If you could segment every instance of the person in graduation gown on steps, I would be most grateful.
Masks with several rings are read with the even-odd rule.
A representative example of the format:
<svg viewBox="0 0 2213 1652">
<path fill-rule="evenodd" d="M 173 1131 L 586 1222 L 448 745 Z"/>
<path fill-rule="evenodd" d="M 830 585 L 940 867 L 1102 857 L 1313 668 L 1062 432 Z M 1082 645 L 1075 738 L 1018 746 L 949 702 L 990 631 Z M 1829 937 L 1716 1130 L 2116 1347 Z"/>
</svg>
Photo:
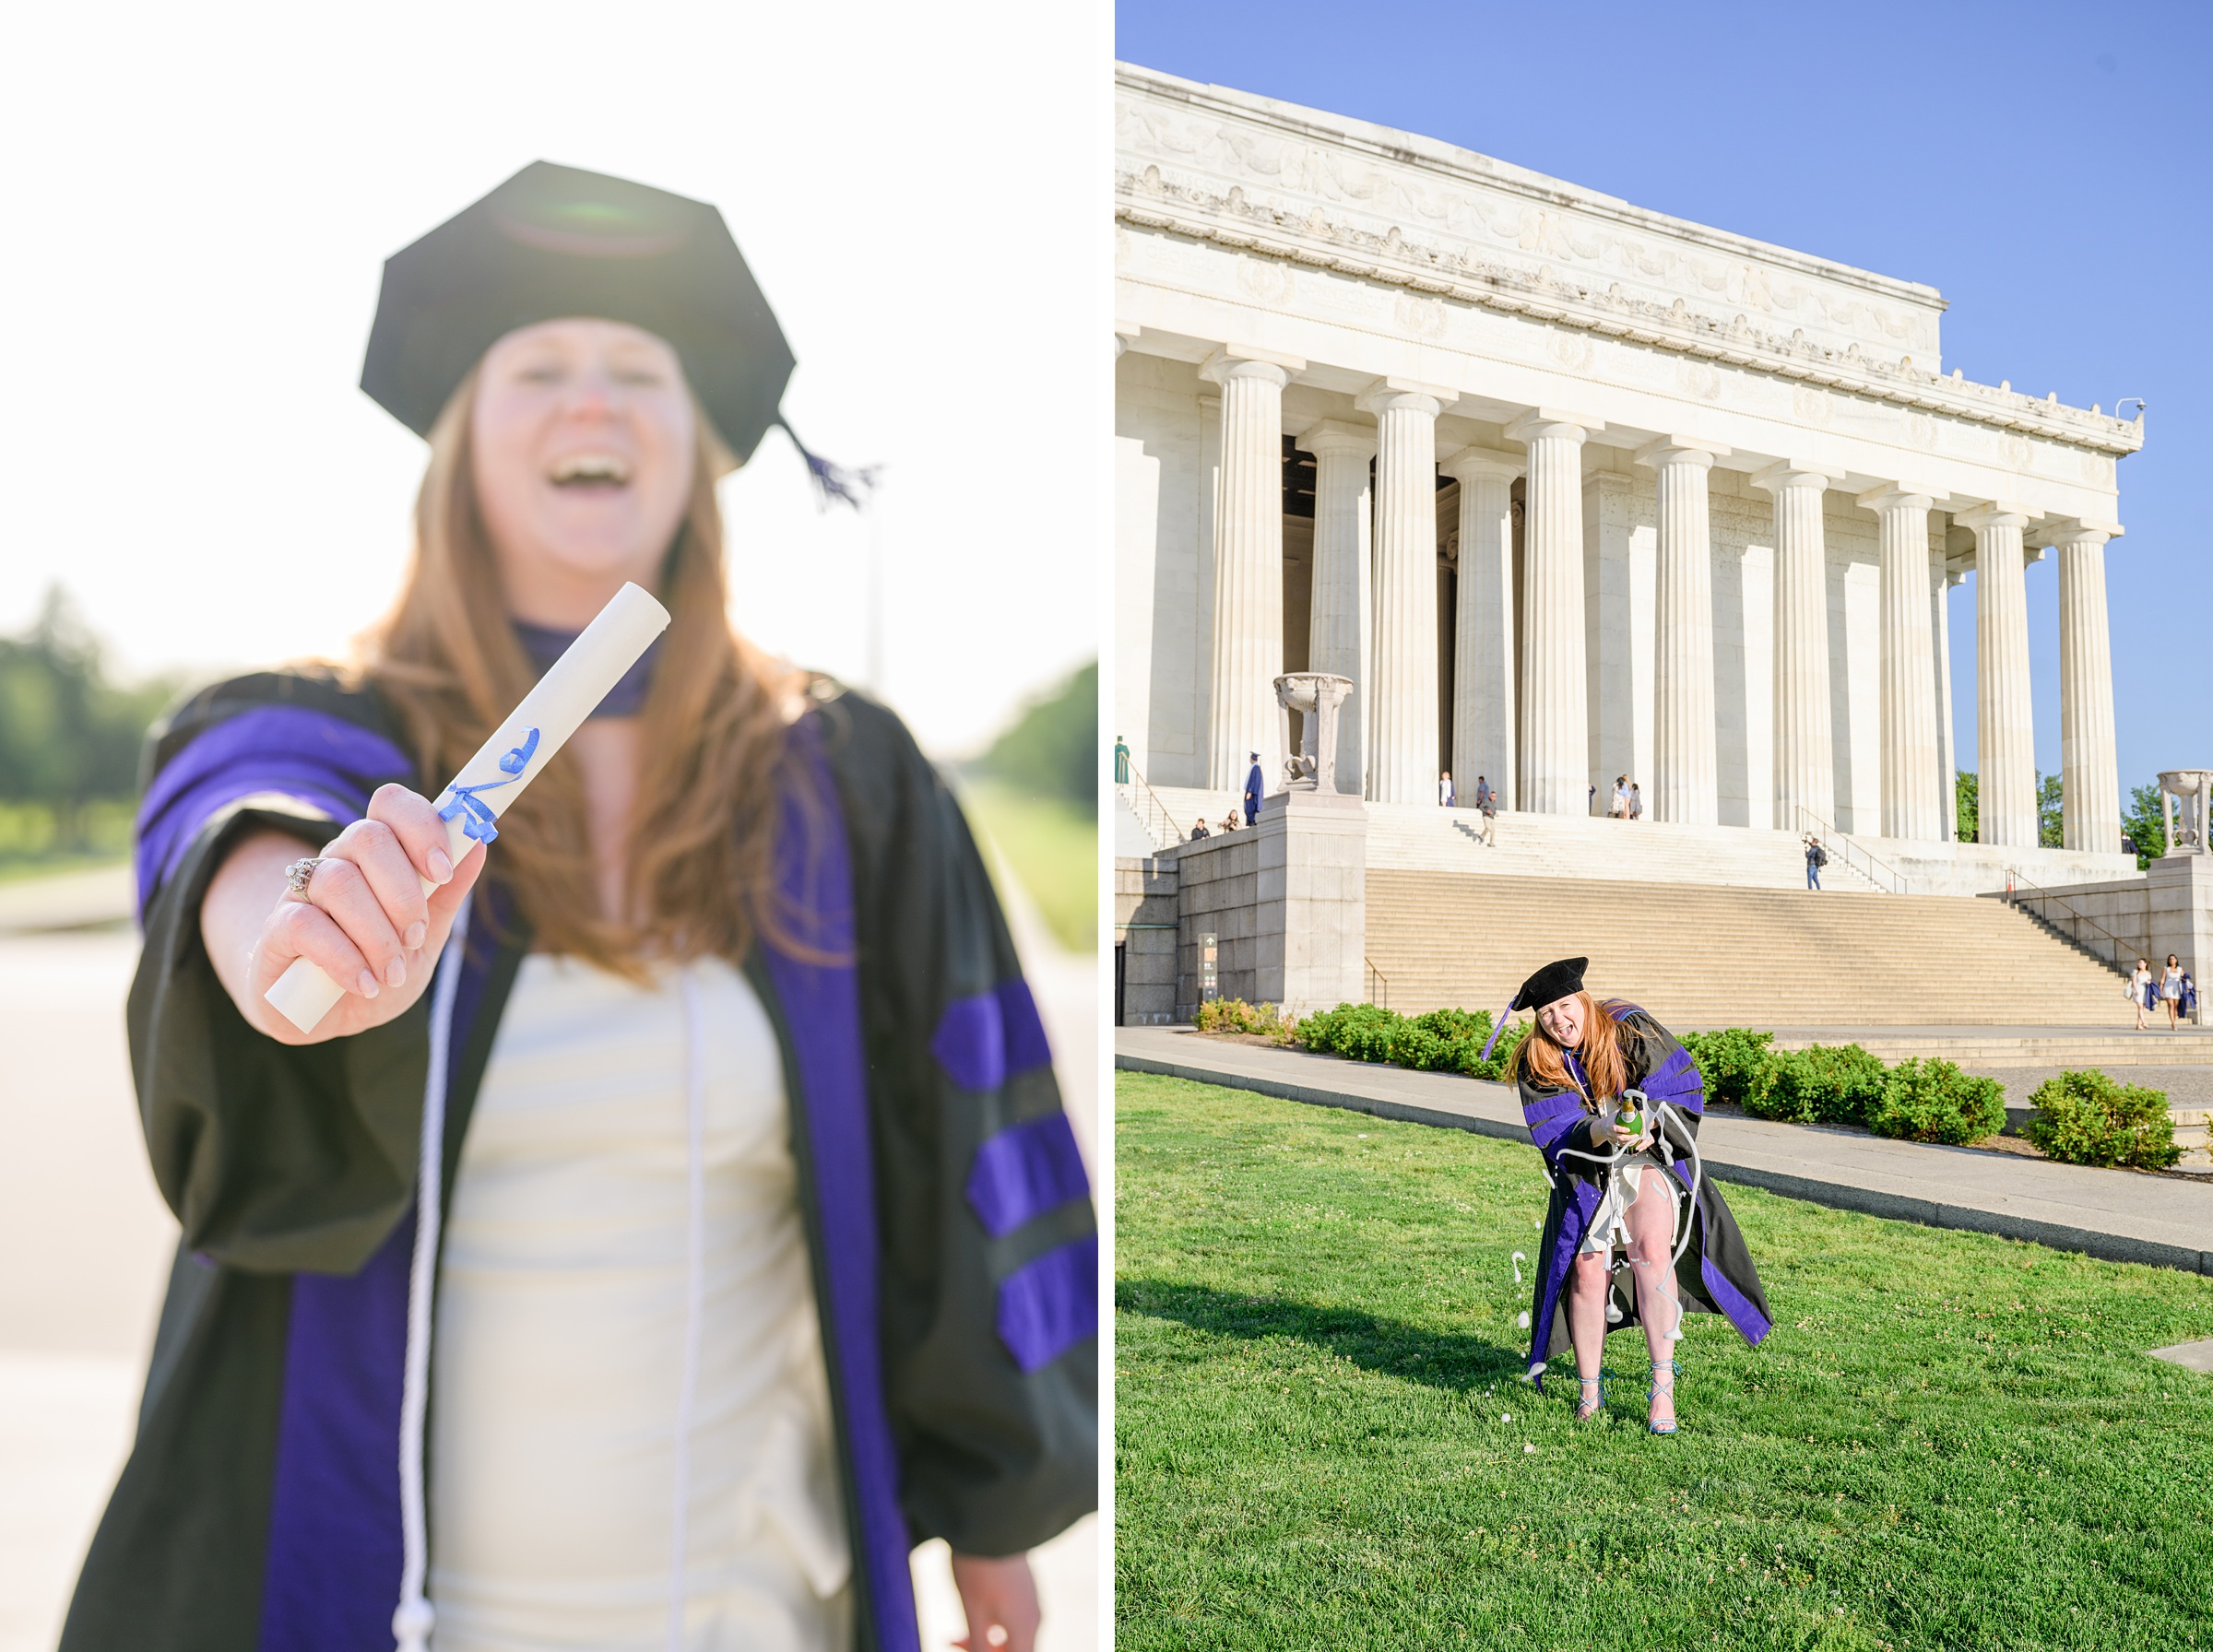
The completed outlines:
<svg viewBox="0 0 2213 1652">
<path fill-rule="evenodd" d="M 716 483 L 775 422 L 793 357 L 716 210 L 640 184 L 537 163 L 387 263 L 362 387 L 430 443 L 406 585 L 356 666 L 249 675 L 193 695 L 151 736 L 136 852 L 145 941 L 126 1022 L 153 1173 L 183 1231 L 130 1456 L 90 1547 L 60 1644 L 65 1652 L 384 1652 L 653 1647 L 916 1652 L 909 1548 L 942 1537 L 976 1645 L 1030 1646 L 1039 1612 L 1025 1554 L 1093 1508 L 1096 1481 L 1095 1218 L 1037 1013 L 961 811 L 895 717 L 858 695 L 775 664 L 729 629 Z M 480 846 L 452 861 L 431 796 L 625 580 L 658 594 L 672 626 Z M 262 995 L 301 956 L 349 988 L 313 1033 L 302 1034 Z M 441 1228 L 417 1209 L 418 1162 L 442 1165 Z M 825 490 L 850 493 L 851 478 L 810 456 Z"/>
<path fill-rule="evenodd" d="M 1507 1009 L 1532 1011 L 1533 1023 L 1516 1049 L 1511 1063 L 1531 1139 L 1544 1155 L 1550 1193 L 1533 1302 L 1529 1375 L 1540 1380 L 1549 1361 L 1573 1350 L 1580 1383 L 1578 1419 L 1595 1417 L 1604 1407 L 1603 1345 L 1608 1330 L 1641 1328 L 1651 1361 L 1650 1426 L 1654 1433 L 1675 1433 L 1675 1348 L 1685 1314 L 1719 1313 L 1754 1346 L 1766 1337 L 1773 1320 L 1749 1254 L 1717 1185 L 1694 1170 L 1693 1148 L 1703 1110 L 1703 1081 L 1688 1054 L 1657 1021 L 1632 1003 L 1594 998 L 1584 987 L 1585 957 L 1547 964 L 1526 979 Z M 1615 1125 L 1621 1099 L 1630 1090 L 1649 1096 L 1639 1131 Z M 1670 1262 L 1686 1218 L 1691 1228 L 1679 1261 Z M 1668 1113 L 1656 1119 L 1651 1103 L 1663 1101 Z"/>
</svg>

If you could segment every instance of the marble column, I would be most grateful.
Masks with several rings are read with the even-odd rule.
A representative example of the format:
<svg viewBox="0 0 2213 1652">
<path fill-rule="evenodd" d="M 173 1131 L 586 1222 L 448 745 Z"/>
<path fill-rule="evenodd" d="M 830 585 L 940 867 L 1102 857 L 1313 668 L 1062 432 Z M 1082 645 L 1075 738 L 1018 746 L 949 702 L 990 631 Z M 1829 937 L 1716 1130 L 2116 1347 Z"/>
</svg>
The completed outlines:
<svg viewBox="0 0 2213 1652">
<path fill-rule="evenodd" d="M 1366 796 L 1375 802 L 1435 804 L 1438 773 L 1436 474 L 1435 423 L 1441 406 L 1439 396 L 1383 384 L 1362 395 L 1355 406 L 1378 418 L 1377 487 Z"/>
<path fill-rule="evenodd" d="M 1367 692 L 1372 511 L 1369 462 L 1377 453 L 1377 432 L 1372 427 L 1327 419 L 1298 434 L 1297 445 L 1316 457 L 1316 504 L 1308 670 L 1348 678 L 1355 688 L 1340 708 L 1336 725 L 1336 783 L 1338 791 L 1359 795 L 1364 791 L 1364 723 L 1369 696 Z"/>
<path fill-rule="evenodd" d="M 2059 552 L 2064 842 L 2067 849 L 2119 854 L 2120 850 L 2117 756 L 2104 561 L 2107 530 L 2079 525 L 2054 535 L 2054 545 Z"/>
<path fill-rule="evenodd" d="M 1583 565 L 1581 448 L 1588 436 L 1604 425 L 1539 407 L 1506 426 L 1505 437 L 1527 445 L 1524 536 L 1518 803 L 1524 811 L 1587 816 L 1590 792 Z"/>
<path fill-rule="evenodd" d="M 1956 522 L 1973 530 L 1975 542 L 1978 743 L 1978 820 L 1982 844 L 2031 848 L 2039 840 L 2022 534 L 2030 518 L 2026 510 L 1990 503 L 1956 516 Z"/>
<path fill-rule="evenodd" d="M 1773 828 L 1793 832 L 1833 831 L 1835 815 L 1826 561 L 1822 506 L 1828 474 L 1783 462 L 1755 475 L 1753 484 L 1774 493 L 1775 557 L 1773 641 Z"/>
<path fill-rule="evenodd" d="M 1948 590 L 1959 582 L 1949 571 L 1947 551 L 1933 549 L 1930 559 L 1931 605 L 1931 632 L 1934 659 L 1934 699 L 1936 719 L 1936 783 L 1939 798 L 1939 841 L 1949 842 L 1957 839 L 1957 782 L 1955 726 L 1949 655 Z"/>
<path fill-rule="evenodd" d="M 1207 785 L 1217 790 L 1242 791 L 1255 749 L 1271 792 L 1281 785 L 1278 722 L 1273 679 L 1282 673 L 1282 391 L 1290 374 L 1279 361 L 1245 359 L 1218 350 L 1201 370 L 1222 389 L 1222 441 L 1215 513 L 1212 681 Z"/>
<path fill-rule="evenodd" d="M 1524 468 L 1517 456 L 1467 447 L 1449 457 L 1440 467 L 1460 484 L 1458 596 L 1455 620 L 1451 773 L 1460 796 L 1472 804 L 1479 777 L 1489 781 L 1505 809 L 1515 808 L 1515 705 L 1510 483 Z"/>
<path fill-rule="evenodd" d="M 1656 469 L 1657 526 L 1654 687 L 1653 817 L 1660 820 L 1715 825 L 1719 820 L 1718 766 L 1709 478 L 1717 450 L 1665 437 L 1637 453 L 1636 461 Z"/>
<path fill-rule="evenodd" d="M 1943 795 L 1938 788 L 1940 762 L 1936 721 L 1935 647 L 1932 625 L 1928 516 L 1933 502 L 1930 494 L 1893 485 L 1860 494 L 1856 502 L 1877 516 L 1879 572 L 1879 779 L 1881 831 L 1887 838 L 1942 842 Z"/>
</svg>

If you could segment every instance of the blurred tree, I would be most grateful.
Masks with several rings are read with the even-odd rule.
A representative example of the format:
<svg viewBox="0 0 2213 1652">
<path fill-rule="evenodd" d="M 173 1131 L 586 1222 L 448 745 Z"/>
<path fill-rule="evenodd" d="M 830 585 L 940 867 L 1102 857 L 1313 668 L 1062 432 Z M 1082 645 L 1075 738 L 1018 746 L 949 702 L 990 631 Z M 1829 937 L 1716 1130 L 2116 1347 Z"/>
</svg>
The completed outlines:
<svg viewBox="0 0 2213 1652">
<path fill-rule="evenodd" d="M 1978 842 L 1979 818 L 1979 777 L 1975 772 L 1957 771 L 1955 785 L 1956 824 L 1956 840 L 1961 843 Z"/>
<path fill-rule="evenodd" d="M 1059 687 L 1032 701 L 977 762 L 975 767 L 1013 787 L 1059 798 L 1087 808 L 1096 808 L 1098 763 L 1097 668 L 1095 661 L 1082 667 Z"/>
<path fill-rule="evenodd" d="M 2165 855 L 2167 847 L 2164 817 L 2160 790 L 2156 782 L 2132 788 L 2128 807 L 2122 815 L 2121 830 L 2135 844 L 2138 869 L 2148 869 L 2150 860 Z"/>
<path fill-rule="evenodd" d="M 37 621 L 21 636 L 0 639 L 0 802 L 38 805 L 53 811 L 63 846 L 81 845 L 84 810 L 91 802 L 130 799 L 136 794 L 138 757 L 145 731 L 172 694 L 174 684 L 162 679 L 124 689 L 108 681 L 100 644 L 58 588 L 49 589 Z"/>
<path fill-rule="evenodd" d="M 2065 846 L 2062 777 L 2056 774 L 2047 775 L 2039 771 L 2038 774 L 2037 794 L 2039 846 L 2057 848 Z"/>
</svg>

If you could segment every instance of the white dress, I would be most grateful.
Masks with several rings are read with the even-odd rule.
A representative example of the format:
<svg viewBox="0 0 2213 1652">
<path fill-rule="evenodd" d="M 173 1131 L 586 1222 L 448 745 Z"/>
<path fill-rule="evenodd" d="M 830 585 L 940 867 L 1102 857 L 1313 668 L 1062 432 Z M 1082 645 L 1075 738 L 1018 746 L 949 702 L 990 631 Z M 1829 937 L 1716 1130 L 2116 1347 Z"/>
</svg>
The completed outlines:
<svg viewBox="0 0 2213 1652">
<path fill-rule="evenodd" d="M 435 1652 L 609 1651 L 680 1646 L 691 1652 L 829 1652 L 850 1638 L 849 1568 L 820 1331 L 797 1195 L 780 1056 L 766 1012 L 744 977 L 718 958 L 664 969 L 644 988 L 575 961 L 533 954 L 523 962 L 496 1037 L 459 1162 L 435 1325 L 429 1494 Z M 680 1634 L 674 1633 L 679 1477 L 685 1481 Z M 686 1395 L 688 1341 L 695 1337 L 694 1377 Z"/>
</svg>

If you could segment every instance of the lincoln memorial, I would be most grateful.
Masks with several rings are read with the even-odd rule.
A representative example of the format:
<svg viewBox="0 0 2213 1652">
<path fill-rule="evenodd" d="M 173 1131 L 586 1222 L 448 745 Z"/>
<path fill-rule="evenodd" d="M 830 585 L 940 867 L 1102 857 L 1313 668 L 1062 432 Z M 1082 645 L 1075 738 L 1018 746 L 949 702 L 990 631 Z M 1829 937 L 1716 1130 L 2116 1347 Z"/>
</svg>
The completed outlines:
<svg viewBox="0 0 2213 1652">
<path fill-rule="evenodd" d="M 2142 443 L 2142 422 L 1967 379 L 1944 362 L 1936 290 L 1689 222 L 1420 136 L 1124 65 L 1117 93 L 1117 726 L 1160 817 L 1230 798 L 1258 750 L 1272 789 L 1283 785 L 1275 678 L 1307 670 L 1348 678 L 1334 773 L 1372 806 L 1436 806 L 1441 770 L 1467 805 L 1482 775 L 1513 819 L 1605 814 L 1618 775 L 1638 782 L 1649 822 L 1849 840 L 1908 887 L 1972 893 L 2015 872 L 2051 885 L 2135 874 L 2121 846 L 2104 559 L 2122 530 L 2115 465 Z M 2065 848 L 2040 848 L 2026 591 L 2035 563 L 2056 564 Z M 1976 678 L 1970 704 L 1954 704 L 1946 593 L 1970 574 Z M 1974 726 L 1981 844 L 1954 845 L 1955 723 Z"/>
</svg>

